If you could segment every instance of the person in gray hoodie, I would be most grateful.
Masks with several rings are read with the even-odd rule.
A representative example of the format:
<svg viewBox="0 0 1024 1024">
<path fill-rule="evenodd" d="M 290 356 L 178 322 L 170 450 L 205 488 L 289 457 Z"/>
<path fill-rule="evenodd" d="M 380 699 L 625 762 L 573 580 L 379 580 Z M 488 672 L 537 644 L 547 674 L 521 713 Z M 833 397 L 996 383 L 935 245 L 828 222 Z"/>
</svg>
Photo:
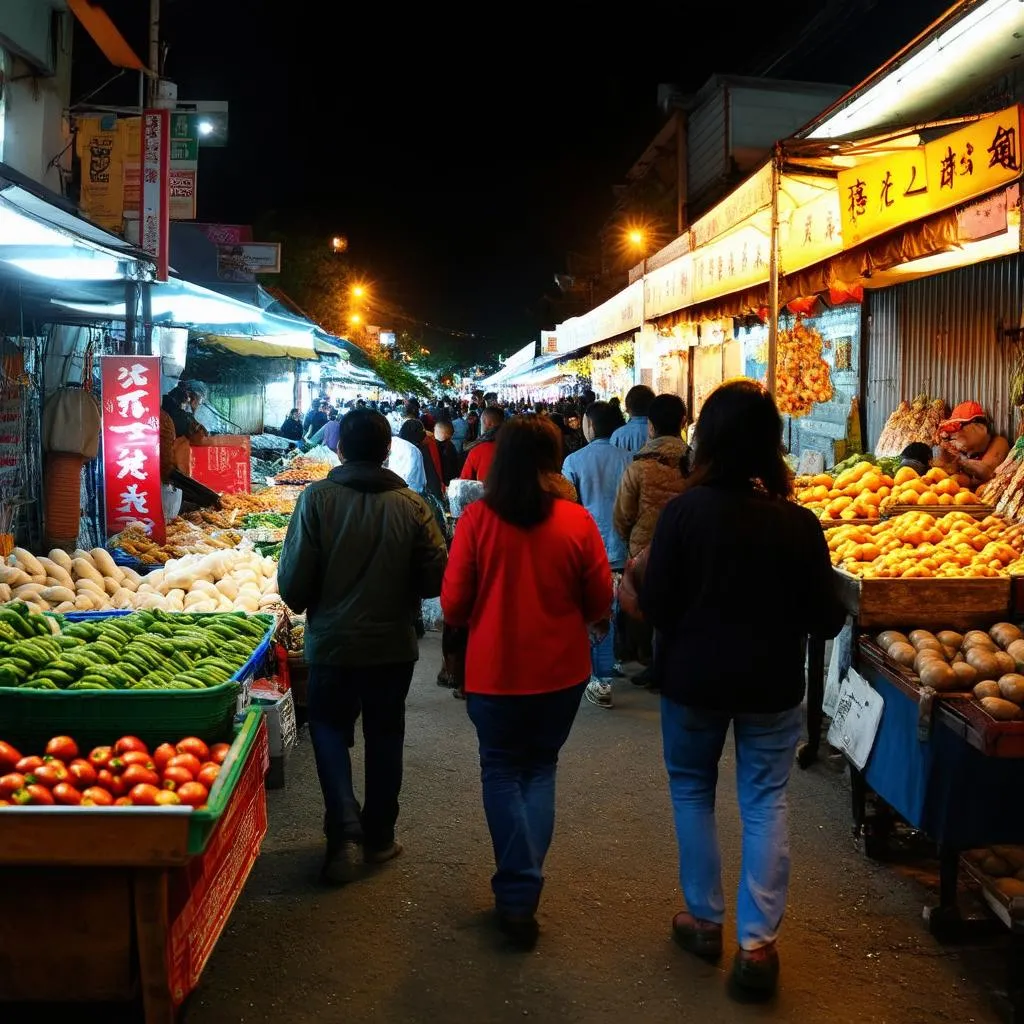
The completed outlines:
<svg viewBox="0 0 1024 1024">
<path fill-rule="evenodd" d="M 360 863 L 381 864 L 403 852 L 395 837 L 403 768 L 405 703 L 419 651 L 415 623 L 422 599 L 439 596 L 447 557 L 445 542 L 427 502 L 384 466 L 393 438 L 387 420 L 374 409 L 356 408 L 342 418 L 337 452 L 343 464 L 302 492 L 289 525 L 278 568 L 279 592 L 290 609 L 307 613 L 304 653 L 309 664 L 308 711 L 311 737 L 325 806 L 326 855 L 322 876 L 327 883 L 341 884 L 358 878 Z M 361 714 L 365 749 L 365 795 L 362 807 L 354 794 L 349 748 L 354 745 L 354 725 Z"/>
</svg>

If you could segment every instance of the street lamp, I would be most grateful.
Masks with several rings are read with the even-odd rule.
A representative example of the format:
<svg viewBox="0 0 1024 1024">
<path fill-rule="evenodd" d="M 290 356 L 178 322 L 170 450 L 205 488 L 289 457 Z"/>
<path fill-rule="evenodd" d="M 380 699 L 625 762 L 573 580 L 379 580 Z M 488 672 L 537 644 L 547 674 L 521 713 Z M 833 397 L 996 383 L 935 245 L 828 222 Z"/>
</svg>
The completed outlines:
<svg viewBox="0 0 1024 1024">
<path fill-rule="evenodd" d="M 361 323 L 361 316 L 357 313 L 353 313 L 355 314 L 350 315 L 349 320 L 350 323 L 356 326 Z"/>
<path fill-rule="evenodd" d="M 358 298 L 364 297 L 366 293 L 366 289 L 361 285 L 353 285 L 351 292 L 353 297 Z"/>
<path fill-rule="evenodd" d="M 647 234 L 645 230 L 636 227 L 628 230 L 627 239 L 629 244 L 640 251 L 642 259 L 641 269 L 642 275 L 641 279 L 642 287 L 641 324 L 641 332 L 646 322 L 646 281 L 647 259 Z"/>
<path fill-rule="evenodd" d="M 336 254 L 344 253 L 348 247 L 348 239 L 342 235 L 338 235 L 331 238 L 331 249 Z"/>
</svg>

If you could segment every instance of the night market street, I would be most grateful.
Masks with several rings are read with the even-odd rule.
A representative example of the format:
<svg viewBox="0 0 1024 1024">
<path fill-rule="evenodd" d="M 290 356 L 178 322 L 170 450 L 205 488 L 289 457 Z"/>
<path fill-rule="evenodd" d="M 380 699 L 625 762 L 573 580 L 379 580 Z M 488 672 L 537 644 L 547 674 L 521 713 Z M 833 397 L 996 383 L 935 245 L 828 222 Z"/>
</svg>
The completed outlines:
<svg viewBox="0 0 1024 1024">
<path fill-rule="evenodd" d="M 972 947 L 941 946 L 927 934 L 920 909 L 932 895 L 922 884 L 865 858 L 850 838 L 849 789 L 845 774 L 825 761 L 806 772 L 795 770 L 790 787 L 793 873 L 789 908 L 780 943 L 783 976 L 777 999 L 764 1006 L 742 1006 L 727 996 L 725 980 L 735 936 L 727 923 L 727 955 L 718 967 L 708 966 L 673 946 L 668 923 L 682 904 L 676 880 L 676 852 L 660 745 L 657 698 L 625 681 L 616 684 L 616 707 L 610 713 L 584 702 L 559 766 L 558 817 L 540 912 L 541 938 L 532 955 L 507 951 L 491 925 L 491 849 L 481 806 L 474 734 L 462 704 L 433 682 L 440 660 L 439 635 L 427 633 L 408 704 L 405 781 L 399 829 L 406 854 L 353 885 L 329 891 L 314 882 L 321 862 L 321 804 L 307 732 L 288 763 L 287 789 L 269 792 L 270 828 L 259 860 L 186 1011 L 186 1024 L 241 1022 L 446 1022 L 575 1021 L 726 1022 L 754 1020 L 841 1024 L 996 1021 L 988 992 L 1000 981 L 1002 938 Z M 720 823 L 728 894 L 738 870 L 739 832 L 729 746 L 720 791 Z"/>
</svg>

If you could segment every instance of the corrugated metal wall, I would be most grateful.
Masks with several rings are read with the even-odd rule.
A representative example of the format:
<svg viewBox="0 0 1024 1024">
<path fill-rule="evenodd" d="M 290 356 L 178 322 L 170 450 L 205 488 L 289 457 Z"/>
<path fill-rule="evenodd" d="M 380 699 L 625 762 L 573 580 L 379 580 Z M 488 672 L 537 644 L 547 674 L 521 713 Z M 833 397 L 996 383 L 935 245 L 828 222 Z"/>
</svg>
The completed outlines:
<svg viewBox="0 0 1024 1024">
<path fill-rule="evenodd" d="M 993 419 L 997 430 L 1013 440 L 1018 428 L 1008 397 L 1010 375 L 1019 352 L 1019 344 L 996 340 L 997 322 L 1001 319 L 1006 327 L 1018 326 L 1024 306 L 1024 255 L 1014 255 L 867 294 L 870 314 L 867 343 L 866 421 L 868 441 L 872 448 L 892 411 L 900 401 L 926 392 L 930 397 L 943 397 L 951 406 L 968 399 L 978 400 Z"/>
</svg>

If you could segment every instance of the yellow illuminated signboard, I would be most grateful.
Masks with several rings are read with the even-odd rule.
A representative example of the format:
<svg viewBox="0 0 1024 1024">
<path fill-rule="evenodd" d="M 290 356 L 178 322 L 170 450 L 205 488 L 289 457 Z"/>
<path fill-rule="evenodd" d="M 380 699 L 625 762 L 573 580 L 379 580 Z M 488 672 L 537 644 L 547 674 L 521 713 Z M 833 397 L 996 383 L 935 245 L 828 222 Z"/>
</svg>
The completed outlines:
<svg viewBox="0 0 1024 1024">
<path fill-rule="evenodd" d="M 953 133 L 918 147 L 884 156 L 855 168 L 840 171 L 838 179 L 843 241 L 848 246 L 852 246 L 904 225 L 965 202 L 1011 182 L 1020 176 L 1022 166 L 1021 141 L 1021 107 L 1015 105 L 1000 112 L 986 116 Z"/>
</svg>

